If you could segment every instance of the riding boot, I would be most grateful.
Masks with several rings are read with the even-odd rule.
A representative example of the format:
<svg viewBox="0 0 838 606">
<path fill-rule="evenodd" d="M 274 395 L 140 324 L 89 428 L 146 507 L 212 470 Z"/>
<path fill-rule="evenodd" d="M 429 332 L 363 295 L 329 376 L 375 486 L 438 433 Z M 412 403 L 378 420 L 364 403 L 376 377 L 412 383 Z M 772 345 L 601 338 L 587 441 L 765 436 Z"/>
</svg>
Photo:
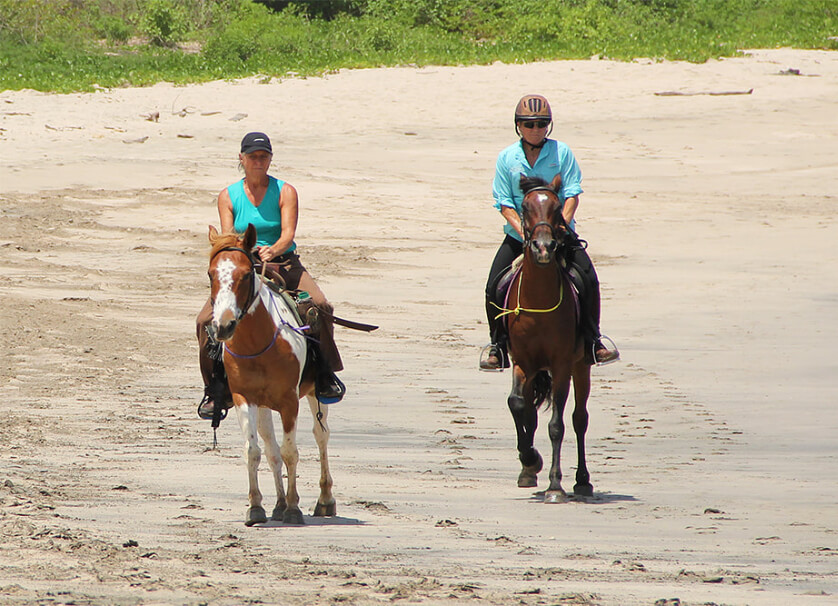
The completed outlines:
<svg viewBox="0 0 838 606">
<path fill-rule="evenodd" d="M 579 292 L 581 313 L 580 326 L 585 344 L 585 358 L 589 364 L 603 365 L 619 360 L 620 354 L 616 348 L 610 349 L 603 345 L 599 326 L 600 320 L 601 302 L 599 284 L 596 276 L 584 271 L 579 266 L 574 264 L 570 271 L 571 278 L 576 284 Z"/>
<path fill-rule="evenodd" d="M 309 354 L 311 357 L 311 362 L 316 370 L 315 379 L 315 393 L 318 400 L 321 404 L 332 404 L 340 402 L 346 393 L 346 387 L 333 370 L 331 365 L 326 359 L 322 352 L 318 343 L 311 342 L 309 345 Z"/>
<path fill-rule="evenodd" d="M 508 356 L 508 341 L 503 320 L 496 317 L 498 310 L 488 296 L 486 299 L 486 309 L 490 335 L 491 343 L 483 348 L 481 352 L 479 364 L 479 369 L 486 371 L 500 371 L 505 368 L 509 368 L 510 364 Z"/>
<path fill-rule="evenodd" d="M 205 387 L 203 397 L 198 406 L 198 416 L 203 419 L 210 420 L 217 426 L 217 422 L 225 418 L 228 410 L 232 405 L 232 399 L 223 365 L 221 344 L 210 335 L 209 324 L 199 328 L 199 360 L 201 372 Z"/>
<path fill-rule="evenodd" d="M 214 360 L 212 375 L 210 377 L 204 388 L 204 395 L 198 407 L 198 416 L 203 419 L 210 420 L 221 420 L 226 418 L 227 411 L 232 405 L 232 398 L 226 378 L 226 373 L 221 360 Z"/>
</svg>

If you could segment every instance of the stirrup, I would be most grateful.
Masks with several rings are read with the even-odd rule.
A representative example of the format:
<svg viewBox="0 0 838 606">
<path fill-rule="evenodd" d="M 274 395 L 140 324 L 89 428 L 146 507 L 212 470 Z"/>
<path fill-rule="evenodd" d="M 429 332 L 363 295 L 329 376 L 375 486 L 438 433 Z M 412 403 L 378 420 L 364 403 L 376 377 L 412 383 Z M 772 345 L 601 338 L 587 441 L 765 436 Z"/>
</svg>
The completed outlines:
<svg viewBox="0 0 838 606">
<path fill-rule="evenodd" d="M 213 410 L 207 411 L 202 410 L 205 404 L 212 401 L 214 407 L 218 405 L 211 397 L 207 389 L 198 406 L 197 413 L 200 418 L 206 420 L 213 420 Z M 221 420 L 225 419 L 228 413 L 228 408 L 222 407 L 220 419 Z"/>
<path fill-rule="evenodd" d="M 605 366 L 616 362 L 620 360 L 620 353 L 614 341 L 606 335 L 600 335 L 600 338 L 595 341 L 592 345 L 592 358 L 596 366 Z M 602 362 L 598 362 L 596 356 L 597 345 L 603 345 L 603 340 L 607 341 L 611 346 L 610 350 L 615 352 L 616 356 L 613 358 Z"/>
<path fill-rule="evenodd" d="M 503 355 L 499 346 L 492 343 L 490 343 L 481 350 L 479 361 L 479 370 L 486 372 L 502 372 L 504 368 L 503 359 Z M 489 357 L 493 355 L 498 359 L 498 366 L 489 365 Z"/>
<path fill-rule="evenodd" d="M 315 394 L 317 399 L 321 404 L 328 405 L 340 402 L 343 398 L 346 392 L 346 388 L 342 381 L 333 373 L 327 378 L 329 385 L 322 385 L 323 379 L 315 380 Z M 331 388 L 331 393 L 328 395 L 322 395 L 321 390 L 327 387 Z"/>
</svg>

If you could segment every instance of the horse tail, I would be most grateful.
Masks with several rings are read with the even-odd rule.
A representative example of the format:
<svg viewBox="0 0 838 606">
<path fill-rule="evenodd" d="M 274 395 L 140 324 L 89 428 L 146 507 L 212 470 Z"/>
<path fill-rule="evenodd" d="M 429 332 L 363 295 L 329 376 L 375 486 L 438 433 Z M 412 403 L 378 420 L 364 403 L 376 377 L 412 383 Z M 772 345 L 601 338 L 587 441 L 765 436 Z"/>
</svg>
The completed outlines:
<svg viewBox="0 0 838 606">
<path fill-rule="evenodd" d="M 533 381 L 534 397 L 534 406 L 537 410 L 546 400 L 547 404 L 547 410 L 552 404 L 552 380 L 548 371 L 542 370 L 537 373 Z"/>
</svg>

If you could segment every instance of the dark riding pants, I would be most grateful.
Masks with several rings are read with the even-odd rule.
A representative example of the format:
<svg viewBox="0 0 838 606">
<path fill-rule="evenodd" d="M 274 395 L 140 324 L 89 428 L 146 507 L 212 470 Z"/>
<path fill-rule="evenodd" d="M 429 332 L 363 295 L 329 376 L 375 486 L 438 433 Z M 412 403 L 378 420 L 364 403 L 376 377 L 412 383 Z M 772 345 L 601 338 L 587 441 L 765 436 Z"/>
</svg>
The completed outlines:
<svg viewBox="0 0 838 606">
<path fill-rule="evenodd" d="M 594 266 L 585 249 L 581 247 L 574 247 L 568 258 L 571 268 L 572 280 L 581 282 L 580 296 L 581 316 L 580 323 L 586 342 L 593 343 L 600 339 L 600 286 Z M 497 251 L 490 270 L 485 293 L 487 319 L 492 343 L 505 347 L 506 337 L 502 319 L 495 319 L 500 312 L 492 303 L 495 298 L 495 292 L 499 279 L 512 264 L 517 257 L 523 253 L 523 243 L 507 234 Z"/>
</svg>

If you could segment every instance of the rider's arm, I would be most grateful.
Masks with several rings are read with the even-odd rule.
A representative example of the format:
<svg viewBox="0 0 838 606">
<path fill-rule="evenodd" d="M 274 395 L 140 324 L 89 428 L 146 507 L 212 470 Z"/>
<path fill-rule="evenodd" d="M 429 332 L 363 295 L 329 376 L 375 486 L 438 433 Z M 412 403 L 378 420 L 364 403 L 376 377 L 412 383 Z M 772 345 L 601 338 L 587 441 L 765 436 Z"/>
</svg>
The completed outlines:
<svg viewBox="0 0 838 606">
<path fill-rule="evenodd" d="M 217 203 L 219 216 L 221 227 L 221 233 L 230 233 L 234 231 L 234 218 L 231 198 L 226 188 L 219 193 Z"/>
<path fill-rule="evenodd" d="M 500 210 L 502 215 L 516 232 L 520 235 L 522 240 L 525 239 L 522 228 L 520 217 L 518 213 L 514 208 L 506 206 L 502 206 Z"/>
<path fill-rule="evenodd" d="M 579 204 L 579 196 L 583 191 L 581 186 L 582 176 L 581 171 L 573 153 L 567 145 L 563 144 L 557 144 L 557 162 L 561 168 L 562 182 L 561 194 L 565 197 L 562 212 L 564 218 L 571 228 L 575 230 L 575 224 L 573 220 Z"/>
<path fill-rule="evenodd" d="M 495 208 L 503 213 L 505 207 L 515 210 L 514 191 L 514 185 L 511 180 L 510 173 L 510 168 L 503 152 L 497 157 L 496 168 L 492 186 L 492 190 Z"/>
<path fill-rule="evenodd" d="M 267 261 L 283 253 L 292 246 L 298 221 L 298 197 L 296 189 L 288 183 L 284 183 L 279 196 L 279 205 L 282 229 L 280 237 L 273 245 L 259 247 L 258 252 L 260 257 L 263 261 Z"/>
<path fill-rule="evenodd" d="M 575 195 L 565 199 L 562 210 L 562 214 L 567 224 L 570 225 L 574 218 L 576 210 L 579 204 L 579 196 Z"/>
<path fill-rule="evenodd" d="M 520 216 L 516 206 L 514 195 L 514 191 L 515 185 L 512 180 L 510 167 L 504 152 L 498 156 L 493 184 L 493 188 L 494 206 L 502 215 L 513 229 L 524 239 L 522 228 Z"/>
</svg>

